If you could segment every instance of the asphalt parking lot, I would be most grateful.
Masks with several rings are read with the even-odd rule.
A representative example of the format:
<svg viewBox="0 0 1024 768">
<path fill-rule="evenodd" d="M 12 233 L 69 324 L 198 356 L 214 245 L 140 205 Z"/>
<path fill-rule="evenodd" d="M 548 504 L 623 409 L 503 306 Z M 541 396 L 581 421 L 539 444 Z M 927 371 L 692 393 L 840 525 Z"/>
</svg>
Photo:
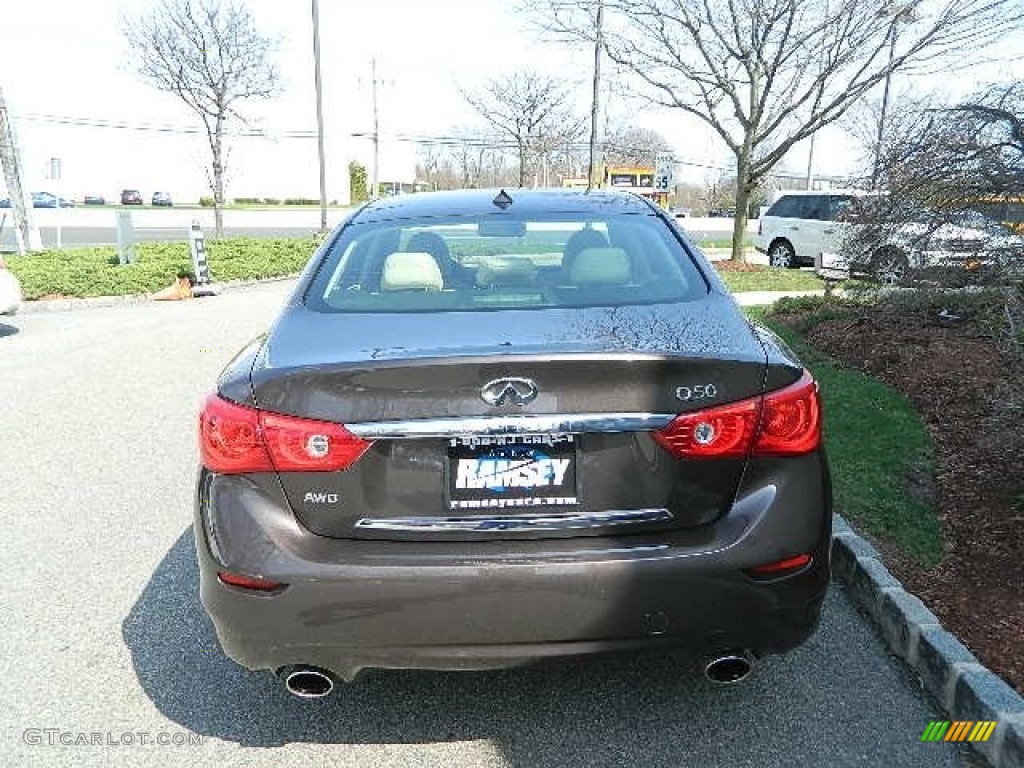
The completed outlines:
<svg viewBox="0 0 1024 768">
<path fill-rule="evenodd" d="M 745 684 L 724 688 L 705 682 L 691 662 L 673 657 L 616 658 L 480 674 L 377 672 L 341 688 L 329 699 L 311 703 L 291 699 L 268 674 L 247 672 L 224 659 L 198 601 L 190 517 L 196 457 L 193 435 L 197 405 L 230 355 L 269 322 L 291 283 L 271 283 L 207 299 L 0 318 L 0 514 L 4 515 L 0 552 L 4 701 L 0 765 L 435 766 L 953 766 L 969 764 L 956 746 L 918 741 L 928 721 L 940 715 L 905 668 L 891 657 L 839 588 L 832 589 L 821 629 L 810 643 L 787 657 L 766 659 Z M 194 743 L 157 745 L 145 741 L 187 741 Z"/>
</svg>

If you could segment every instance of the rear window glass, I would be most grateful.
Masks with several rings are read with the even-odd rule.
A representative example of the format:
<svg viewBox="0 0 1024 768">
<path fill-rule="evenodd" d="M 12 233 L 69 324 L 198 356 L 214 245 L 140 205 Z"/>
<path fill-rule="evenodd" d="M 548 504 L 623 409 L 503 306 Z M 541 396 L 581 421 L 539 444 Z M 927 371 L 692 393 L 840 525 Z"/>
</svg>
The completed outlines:
<svg viewBox="0 0 1024 768">
<path fill-rule="evenodd" d="M 317 311 L 383 313 L 445 311 L 473 311 L 626 305 L 689 301 L 707 294 L 708 286 L 693 260 L 669 227 L 654 215 L 622 214 L 604 216 L 560 215 L 525 219 L 501 214 L 470 217 L 412 219 L 349 225 L 329 249 L 306 296 L 306 306 Z"/>
</svg>

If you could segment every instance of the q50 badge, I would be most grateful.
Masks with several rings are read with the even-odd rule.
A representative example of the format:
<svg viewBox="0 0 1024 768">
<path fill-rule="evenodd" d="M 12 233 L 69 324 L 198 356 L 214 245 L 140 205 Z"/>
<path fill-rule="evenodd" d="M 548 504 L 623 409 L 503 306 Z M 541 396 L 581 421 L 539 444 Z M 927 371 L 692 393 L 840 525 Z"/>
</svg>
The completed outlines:
<svg viewBox="0 0 1024 768">
<path fill-rule="evenodd" d="M 687 386 L 680 386 L 676 388 L 675 393 L 676 398 L 685 402 L 712 399 L 717 396 L 718 391 L 714 384 L 708 383 L 704 384 L 695 384 Z"/>
</svg>

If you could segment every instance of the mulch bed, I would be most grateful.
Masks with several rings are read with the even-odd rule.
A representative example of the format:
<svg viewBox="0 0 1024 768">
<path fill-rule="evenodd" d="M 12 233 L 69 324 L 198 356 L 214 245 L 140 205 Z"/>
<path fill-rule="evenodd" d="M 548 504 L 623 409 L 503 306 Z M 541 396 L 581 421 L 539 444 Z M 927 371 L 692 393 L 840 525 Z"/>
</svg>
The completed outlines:
<svg viewBox="0 0 1024 768">
<path fill-rule="evenodd" d="M 851 367 L 867 372 L 905 394 L 922 417 L 934 441 L 936 469 L 934 482 L 908 477 L 908 493 L 931 495 L 946 541 L 943 559 L 936 567 L 924 568 L 885 542 L 875 541 L 894 574 L 914 593 L 991 669 L 1024 694 L 1024 423 L 1024 359 L 998 346 L 989 328 L 969 317 L 949 328 L 935 314 L 880 305 L 858 310 L 856 316 L 822 322 L 806 333 L 810 343 Z"/>
</svg>

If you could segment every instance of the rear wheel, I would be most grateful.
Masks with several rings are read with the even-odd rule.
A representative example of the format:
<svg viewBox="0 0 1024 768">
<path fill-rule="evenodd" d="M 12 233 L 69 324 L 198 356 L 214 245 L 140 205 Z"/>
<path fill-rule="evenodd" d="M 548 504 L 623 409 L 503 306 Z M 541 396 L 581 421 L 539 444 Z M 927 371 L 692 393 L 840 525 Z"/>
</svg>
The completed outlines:
<svg viewBox="0 0 1024 768">
<path fill-rule="evenodd" d="M 768 252 L 768 257 L 770 266 L 789 269 L 797 267 L 794 247 L 786 240 L 777 240 L 770 245 Z"/>
<path fill-rule="evenodd" d="M 873 254 L 869 266 L 869 273 L 872 278 L 881 284 L 890 285 L 897 285 L 903 282 L 907 275 L 909 268 L 908 259 L 903 252 L 895 248 L 884 248 Z"/>
</svg>

